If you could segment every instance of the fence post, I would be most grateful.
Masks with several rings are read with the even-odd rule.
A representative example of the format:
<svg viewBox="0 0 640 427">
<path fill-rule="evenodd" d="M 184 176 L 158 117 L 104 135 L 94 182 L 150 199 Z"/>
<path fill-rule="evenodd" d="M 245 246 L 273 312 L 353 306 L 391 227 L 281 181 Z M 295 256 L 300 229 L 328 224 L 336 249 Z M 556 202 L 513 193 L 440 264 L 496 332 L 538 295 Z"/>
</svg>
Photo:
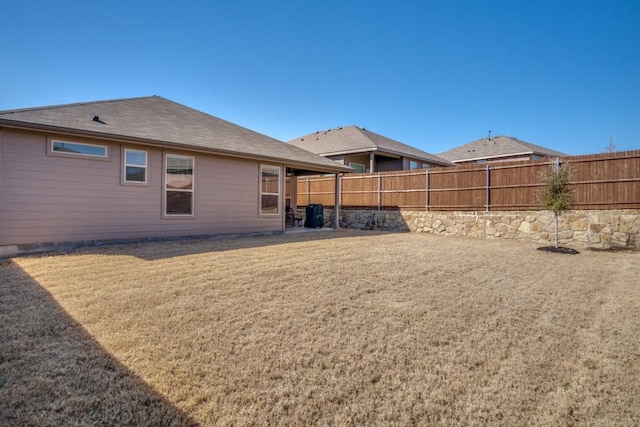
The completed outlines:
<svg viewBox="0 0 640 427">
<path fill-rule="evenodd" d="M 340 229 L 340 198 L 341 190 L 341 174 L 337 173 L 336 172 L 335 177 L 334 210 L 334 218 L 333 229 Z"/>
<path fill-rule="evenodd" d="M 307 207 L 310 203 L 310 188 L 309 177 L 307 177 L 306 182 L 306 205 Z"/>
<path fill-rule="evenodd" d="M 429 169 L 426 169 L 425 178 L 425 210 L 428 211 L 429 209 Z"/>
<path fill-rule="evenodd" d="M 381 210 L 381 175 L 382 174 L 378 173 L 377 178 L 377 210 Z"/>
<path fill-rule="evenodd" d="M 342 189 L 343 181 L 343 174 L 341 174 L 340 177 L 340 189 L 339 202 L 341 208 L 343 201 L 343 193 Z"/>
<path fill-rule="evenodd" d="M 486 165 L 486 197 L 485 210 L 487 213 L 490 209 L 490 168 L 488 162 Z"/>
</svg>

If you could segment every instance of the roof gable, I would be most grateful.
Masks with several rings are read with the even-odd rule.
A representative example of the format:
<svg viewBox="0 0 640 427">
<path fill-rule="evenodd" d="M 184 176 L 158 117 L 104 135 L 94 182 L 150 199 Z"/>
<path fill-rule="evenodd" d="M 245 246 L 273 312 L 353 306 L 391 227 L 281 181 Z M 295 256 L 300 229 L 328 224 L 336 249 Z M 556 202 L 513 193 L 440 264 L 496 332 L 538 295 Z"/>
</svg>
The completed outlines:
<svg viewBox="0 0 640 427">
<path fill-rule="evenodd" d="M 379 151 L 412 158 L 423 161 L 448 166 L 452 165 L 449 161 L 400 142 L 356 126 L 351 125 L 313 133 L 289 141 L 290 144 L 324 156 L 343 154 L 351 154 L 361 152 Z"/>
<path fill-rule="evenodd" d="M 196 149 L 231 156 L 273 160 L 312 166 L 319 170 L 349 171 L 349 168 L 327 159 L 289 145 L 277 140 L 158 96 L 81 103 L 16 110 L 0 111 L 0 124 L 26 128 L 39 129 L 114 139 L 122 139 L 173 146 L 185 149 Z"/>
<path fill-rule="evenodd" d="M 538 155 L 550 157 L 567 156 L 564 153 L 533 144 L 508 136 L 501 135 L 490 138 L 482 138 L 444 152 L 437 154 L 441 157 L 451 161 L 456 162 L 507 157 L 519 155 Z"/>
</svg>

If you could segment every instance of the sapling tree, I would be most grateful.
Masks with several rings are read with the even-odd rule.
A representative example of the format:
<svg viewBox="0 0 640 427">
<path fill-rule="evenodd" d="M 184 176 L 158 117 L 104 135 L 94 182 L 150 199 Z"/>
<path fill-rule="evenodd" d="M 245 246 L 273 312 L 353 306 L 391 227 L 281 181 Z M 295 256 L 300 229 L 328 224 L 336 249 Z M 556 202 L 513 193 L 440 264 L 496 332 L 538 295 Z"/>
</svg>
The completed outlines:
<svg viewBox="0 0 640 427">
<path fill-rule="evenodd" d="M 572 192 L 569 187 L 569 183 L 571 175 L 571 170 L 569 164 L 560 164 L 559 160 L 550 166 L 552 167 L 542 175 L 546 186 L 542 197 L 542 201 L 545 208 L 553 212 L 555 217 L 555 247 L 558 248 L 559 244 L 559 215 L 569 209 L 572 203 Z"/>
</svg>

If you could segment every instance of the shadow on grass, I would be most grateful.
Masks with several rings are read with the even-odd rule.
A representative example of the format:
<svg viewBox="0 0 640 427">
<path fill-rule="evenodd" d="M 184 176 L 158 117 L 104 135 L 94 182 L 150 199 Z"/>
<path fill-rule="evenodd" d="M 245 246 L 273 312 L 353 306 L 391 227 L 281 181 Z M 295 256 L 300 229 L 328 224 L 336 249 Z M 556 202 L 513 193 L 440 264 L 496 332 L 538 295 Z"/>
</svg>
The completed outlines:
<svg viewBox="0 0 640 427">
<path fill-rule="evenodd" d="M 17 265 L 11 261 L 0 261 L 0 426 L 101 425 L 142 426 L 194 426 L 198 424 L 164 398 L 112 356 L 96 341 L 55 301 L 51 295 Z"/>
<path fill-rule="evenodd" d="M 537 250 L 542 251 L 554 253 L 565 254 L 575 255 L 580 253 L 576 249 L 559 246 L 558 247 L 554 246 L 546 246 L 542 247 L 538 247 Z"/>
<path fill-rule="evenodd" d="M 385 234 L 397 234 L 397 232 L 343 229 L 341 230 L 321 231 L 298 233 L 243 235 L 199 236 L 151 241 L 126 243 L 114 242 L 98 246 L 101 254 L 127 256 L 132 256 L 143 260 L 150 261 L 197 254 L 255 248 L 273 249 L 277 245 L 359 237 L 367 237 Z M 78 253 L 95 250 L 95 247 L 86 247 L 73 250 Z"/>
</svg>

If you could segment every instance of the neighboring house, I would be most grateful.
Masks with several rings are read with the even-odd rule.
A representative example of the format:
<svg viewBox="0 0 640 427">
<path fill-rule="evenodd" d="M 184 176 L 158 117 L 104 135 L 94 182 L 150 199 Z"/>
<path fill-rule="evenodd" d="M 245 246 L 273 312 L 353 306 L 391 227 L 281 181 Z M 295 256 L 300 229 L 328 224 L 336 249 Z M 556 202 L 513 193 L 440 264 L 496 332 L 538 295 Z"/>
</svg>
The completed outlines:
<svg viewBox="0 0 640 427">
<path fill-rule="evenodd" d="M 371 172 L 425 168 L 437 166 L 456 166 L 451 162 L 405 144 L 353 125 L 317 132 L 291 140 L 288 143 L 352 167 L 357 172 Z"/>
<path fill-rule="evenodd" d="M 349 172 L 351 168 L 163 98 L 148 97 L 4 111 L 0 111 L 0 255 L 42 244 L 164 237 L 283 231 L 285 222 L 285 175 Z"/>
<path fill-rule="evenodd" d="M 457 164 L 481 163 L 526 160 L 534 160 L 547 157 L 559 157 L 567 155 L 557 151 L 533 144 L 508 136 L 496 136 L 494 137 L 483 138 L 438 154 L 441 157 Z"/>
</svg>

